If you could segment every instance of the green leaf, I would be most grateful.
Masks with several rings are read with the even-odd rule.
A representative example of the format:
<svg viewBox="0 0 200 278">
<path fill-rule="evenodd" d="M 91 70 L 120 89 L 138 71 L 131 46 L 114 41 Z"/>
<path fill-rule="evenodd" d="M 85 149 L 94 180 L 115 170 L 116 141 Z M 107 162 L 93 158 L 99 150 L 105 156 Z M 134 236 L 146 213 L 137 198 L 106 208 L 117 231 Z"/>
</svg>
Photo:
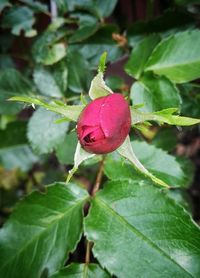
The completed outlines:
<svg viewBox="0 0 200 278">
<path fill-rule="evenodd" d="M 10 7 L 11 5 L 9 1 L 7 0 L 1 0 L 0 5 L 0 12 L 6 7 Z"/>
<path fill-rule="evenodd" d="M 100 0 L 72 0 L 74 1 L 68 0 L 56 0 L 58 4 L 59 4 L 61 9 L 65 9 L 68 11 L 80 10 L 81 9 L 86 10 L 90 12 L 101 19 L 101 18 L 106 17 L 107 17 L 111 14 L 115 7 L 117 3 L 117 0 L 107 1 L 106 0 L 103 6 L 102 3 Z"/>
<path fill-rule="evenodd" d="M 158 77 L 158 78 L 151 76 L 143 76 L 139 81 L 134 83 L 131 88 L 131 95 L 130 95 L 132 102 L 133 105 L 143 104 L 143 106 L 138 110 L 145 112 L 152 112 L 161 110 L 167 108 L 176 107 L 180 109 L 181 100 L 180 95 L 178 90 L 173 83 L 166 78 L 164 77 Z"/>
<path fill-rule="evenodd" d="M 168 197 L 172 199 L 179 205 L 183 207 L 186 211 L 192 215 L 192 205 L 190 197 L 187 191 L 183 191 L 182 189 L 177 188 L 169 190 L 166 192 Z"/>
<path fill-rule="evenodd" d="M 70 120 L 75 121 L 77 121 L 80 114 L 84 107 L 83 105 L 65 105 L 63 102 L 63 105 L 56 103 L 50 104 L 42 100 L 42 99 L 30 97 L 24 97 L 16 96 L 9 99 L 11 101 L 15 101 L 24 102 L 26 103 L 38 105 L 56 113 L 64 116 Z"/>
<path fill-rule="evenodd" d="M 175 130 L 172 128 L 161 128 L 154 138 L 153 137 L 152 143 L 157 147 L 162 149 L 166 151 L 173 151 L 176 146 L 177 142 L 177 138 Z"/>
<path fill-rule="evenodd" d="M 89 91 L 89 95 L 92 100 L 93 100 L 100 97 L 105 96 L 106 96 L 113 93 L 111 89 L 106 85 L 104 80 L 103 77 L 103 73 L 101 72 L 99 72 L 93 79 L 91 83 L 91 85 Z"/>
<path fill-rule="evenodd" d="M 162 41 L 158 45 L 153 52 L 146 66 L 146 71 L 152 71 L 159 75 L 164 75 L 174 82 L 178 83 L 182 83 L 190 81 L 199 78 L 200 74 L 200 54 L 199 50 L 200 38 L 200 31 L 198 30 L 191 31 L 181 32 Z"/>
<path fill-rule="evenodd" d="M 28 37 L 32 37 L 36 35 L 37 33 L 37 31 L 31 27 L 34 25 L 35 21 L 34 15 L 32 10 L 30 8 L 23 6 L 14 6 L 11 8 L 6 12 L 5 13 L 2 20 L 2 27 L 5 28 L 11 28 L 14 35 L 20 35 L 20 34 L 22 30 L 25 32 L 25 36 Z"/>
<path fill-rule="evenodd" d="M 166 9 L 162 15 L 157 17 L 153 17 L 151 20 L 135 22 L 128 27 L 127 34 L 128 41 L 130 46 L 134 47 L 138 44 L 137 43 L 144 39 L 148 34 L 157 33 L 163 38 L 170 35 L 171 34 L 175 34 L 178 32 L 183 31 L 187 29 L 194 28 L 195 24 L 194 17 L 189 13 L 183 10 L 173 9 Z"/>
<path fill-rule="evenodd" d="M 200 91 L 198 84 L 185 83 L 185 84 L 178 85 L 181 93 L 182 101 L 181 110 L 183 115 L 190 117 L 200 118 L 200 106 L 199 89 Z"/>
<path fill-rule="evenodd" d="M 48 11 L 48 6 L 44 4 L 41 3 L 41 2 L 33 0 L 22 0 L 24 4 L 27 4 L 27 6 L 31 7 L 32 10 L 36 12 L 42 12 L 46 14 Z"/>
<path fill-rule="evenodd" d="M 130 75 L 136 78 L 137 79 L 139 79 L 141 75 L 142 74 L 148 59 L 151 54 L 153 50 L 160 40 L 160 36 L 156 34 L 154 34 L 147 37 L 139 43 L 133 49 L 131 53 L 128 61 L 125 65 L 125 71 Z"/>
<path fill-rule="evenodd" d="M 60 26 L 61 22 L 63 25 L 63 21 L 62 19 L 58 25 L 56 21 L 56 23 L 49 25 L 48 30 L 46 31 L 38 38 L 37 39 L 33 45 L 32 50 L 32 54 L 34 58 L 37 63 L 41 63 L 44 65 L 50 65 L 54 64 L 59 61 L 66 56 L 66 45 L 64 41 L 63 40 L 61 41 L 62 38 L 66 36 L 66 31 L 64 30 L 57 30 Z"/>
<path fill-rule="evenodd" d="M 119 31 L 116 25 L 107 25 L 105 24 L 92 36 L 86 40 L 82 43 L 77 44 L 73 45 L 70 45 L 70 48 L 74 51 L 81 53 L 85 59 L 89 61 L 88 67 L 91 69 L 95 70 L 98 66 L 99 62 L 99 57 L 101 56 L 103 52 L 107 52 L 108 53 L 107 62 L 114 62 L 118 59 L 123 55 L 123 50 L 112 38 L 112 34 L 115 33 L 119 33 Z"/>
<path fill-rule="evenodd" d="M 83 206 L 88 197 L 87 192 L 74 184 L 57 183 L 47 187 L 46 193 L 34 192 L 19 203 L 14 212 L 3 228 L 0 233 L 0 275 L 5 278 L 28 277 L 41 277 L 45 274 L 49 276 L 62 267 L 67 259 L 70 252 L 74 250 L 81 236 L 82 230 Z"/>
<path fill-rule="evenodd" d="M 165 182 L 155 176 L 144 167 L 143 164 L 139 161 L 137 157 L 133 151 L 130 140 L 129 136 L 128 135 L 126 139 L 124 142 L 117 150 L 119 154 L 129 160 L 132 164 L 134 168 L 147 177 L 148 177 L 157 184 L 158 184 L 164 187 L 170 187 Z"/>
<path fill-rule="evenodd" d="M 67 132 L 69 124 L 65 122 L 58 125 L 54 121 L 60 117 L 54 113 L 50 111 L 48 111 L 42 108 L 40 108 L 35 112 L 34 113 L 29 121 L 28 128 L 28 138 L 33 148 L 37 153 L 42 154 L 49 153 L 53 151 L 59 143 L 60 144 L 64 140 L 66 132 Z"/>
<path fill-rule="evenodd" d="M 6 114 L 10 115 L 18 113 L 22 108 L 22 104 L 10 103 L 7 100 L 11 97 L 17 94 L 20 95 L 29 95 L 34 92 L 32 91 L 34 90 L 31 84 L 27 78 L 25 77 L 18 71 L 14 69 L 6 69 L 0 71 L 0 113 L 2 114 Z"/>
<path fill-rule="evenodd" d="M 4 69 L 2 70 L 4 70 L 8 68 L 14 68 L 15 66 L 11 57 L 10 56 L 10 55 L 5 54 L 1 54 L 0 59 L 0 70 Z"/>
<path fill-rule="evenodd" d="M 116 75 L 108 75 L 110 76 L 106 77 L 106 83 L 109 88 L 111 88 L 112 91 L 118 91 L 123 89 L 124 87 L 124 80 L 120 77 Z"/>
<path fill-rule="evenodd" d="M 147 276 L 156 278 L 165 277 L 198 277 L 200 272 L 200 267 L 199 263 L 200 257 L 200 230 L 183 208 L 175 204 L 175 202 L 167 197 L 162 191 L 141 179 L 140 182 L 132 180 L 126 181 L 114 181 L 107 183 L 104 189 L 98 193 L 92 201 L 92 205 L 88 215 L 85 220 L 84 227 L 85 234 L 89 240 L 94 242 L 93 253 L 102 266 L 106 268 L 111 273 L 118 277 L 124 277 L 128 278 L 137 277 L 143 277 Z"/>
<path fill-rule="evenodd" d="M 64 96 L 65 94 L 67 89 L 68 83 L 68 70 L 66 60 L 61 60 L 61 61 L 52 66 L 51 67 L 52 73 L 54 78 L 57 85 L 61 91 Z"/>
<path fill-rule="evenodd" d="M 69 39 L 69 42 L 72 43 L 78 42 L 82 41 L 86 39 L 92 35 L 98 30 L 99 26 L 97 19 L 97 18 L 91 15 L 87 14 L 74 13 L 73 16 L 74 17 L 79 19 L 79 27 L 72 35 Z"/>
<path fill-rule="evenodd" d="M 148 176 L 154 180 L 149 174 L 150 172 L 157 178 L 161 180 L 167 184 L 173 187 L 188 187 L 188 178 L 186 172 L 187 164 L 185 168 L 179 161 L 173 156 L 161 149 L 156 147 L 145 142 L 133 141 L 131 144 L 133 150 L 136 157 L 146 170 L 150 171 L 147 173 L 141 169 L 136 164 L 134 169 L 133 165 L 127 161 L 120 160 L 118 156 L 114 155 L 110 156 L 106 159 L 105 166 L 105 172 L 108 177 L 113 180 L 120 179 L 134 179 L 139 177 L 142 178 L 137 171 L 137 170 L 144 175 Z M 131 157 L 127 159 L 131 162 Z M 192 170 L 190 166 L 189 167 L 192 173 Z"/>
<path fill-rule="evenodd" d="M 74 156 L 76 148 L 78 142 L 77 140 L 77 136 L 75 132 L 71 132 L 65 136 L 64 141 L 56 147 L 56 154 L 60 163 L 65 164 L 71 164 L 71 166 L 74 162 Z"/>
<path fill-rule="evenodd" d="M 13 122 L 8 124 L 5 130 L 0 130 L 0 163 L 4 168 L 9 169 L 19 168 L 24 171 L 28 171 L 33 165 L 35 163 L 38 161 L 38 157 L 35 155 L 33 153 L 29 147 L 28 144 L 26 137 L 26 123 L 24 122 Z"/>
<path fill-rule="evenodd" d="M 90 82 L 92 78 L 91 72 L 89 68 L 89 64 L 81 54 L 73 51 L 69 51 L 67 58 L 68 76 L 68 86 L 70 90 L 76 93 L 80 93 L 84 91 L 86 92 L 88 91 Z"/>
<path fill-rule="evenodd" d="M 109 278 L 110 276 L 109 274 L 98 265 L 96 264 L 83 264 L 73 263 L 71 264 L 65 268 L 62 269 L 50 277 L 51 278 L 66 278 L 64 277 L 73 278 L 96 278 Z"/>
<path fill-rule="evenodd" d="M 132 123 L 133 125 L 139 123 L 147 121 L 156 121 L 162 123 L 166 123 L 172 125 L 184 126 L 188 126 L 200 123 L 200 119 L 191 118 L 187 117 L 177 116 L 179 115 L 173 115 L 173 113 L 177 111 L 177 108 L 170 108 L 162 110 L 157 112 L 151 113 L 144 113 L 137 110 L 132 107 L 131 108 L 131 113 Z"/>
<path fill-rule="evenodd" d="M 161 149 L 157 148 L 154 146 L 145 142 L 133 141 L 132 144 L 133 149 L 135 153 L 135 154 L 144 166 L 145 167 L 152 173 L 157 177 L 173 187 L 183 187 L 188 186 L 186 182 L 187 178 L 181 166 L 178 162 L 174 156 L 170 155 L 166 152 Z"/>
<path fill-rule="evenodd" d="M 42 67 L 38 67 L 34 70 L 33 77 L 34 81 L 37 87 L 41 94 L 53 97 L 62 97 L 62 93 L 53 75 L 50 71 L 49 69 Z"/>
</svg>

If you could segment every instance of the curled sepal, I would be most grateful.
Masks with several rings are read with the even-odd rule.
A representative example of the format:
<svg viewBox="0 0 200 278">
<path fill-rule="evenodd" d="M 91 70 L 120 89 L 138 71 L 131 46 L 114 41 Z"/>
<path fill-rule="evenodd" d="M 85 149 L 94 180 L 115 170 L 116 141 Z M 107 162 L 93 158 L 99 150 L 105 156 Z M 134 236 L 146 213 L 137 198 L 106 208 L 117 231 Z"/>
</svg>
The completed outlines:
<svg viewBox="0 0 200 278">
<path fill-rule="evenodd" d="M 165 182 L 156 177 L 145 168 L 137 158 L 133 151 L 130 140 L 130 138 L 128 135 L 124 142 L 117 150 L 119 154 L 129 160 L 139 172 L 143 173 L 143 174 L 152 179 L 155 183 L 167 188 L 171 187 L 165 183 Z"/>
<path fill-rule="evenodd" d="M 77 170 L 80 164 L 84 161 L 95 156 L 95 154 L 89 153 L 84 150 L 81 146 L 79 142 L 78 142 L 75 153 L 74 158 L 74 167 L 69 171 L 66 182 L 67 184 L 73 176 L 74 174 Z"/>
</svg>

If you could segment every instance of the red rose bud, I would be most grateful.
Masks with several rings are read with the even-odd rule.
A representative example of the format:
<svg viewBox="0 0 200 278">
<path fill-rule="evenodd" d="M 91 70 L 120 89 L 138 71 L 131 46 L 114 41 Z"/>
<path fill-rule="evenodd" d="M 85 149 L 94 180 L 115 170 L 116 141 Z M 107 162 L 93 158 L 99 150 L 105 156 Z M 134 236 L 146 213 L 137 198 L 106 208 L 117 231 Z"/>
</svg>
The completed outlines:
<svg viewBox="0 0 200 278">
<path fill-rule="evenodd" d="M 98 98 L 93 101 L 86 106 L 80 115 L 77 126 L 77 133 L 80 143 L 85 150 L 91 153 L 99 154 L 103 154 L 111 152 L 117 149 L 124 141 L 128 134 L 130 130 L 131 124 L 131 116 L 129 106 L 127 102 L 121 94 L 115 93 L 108 96 Z"/>
</svg>

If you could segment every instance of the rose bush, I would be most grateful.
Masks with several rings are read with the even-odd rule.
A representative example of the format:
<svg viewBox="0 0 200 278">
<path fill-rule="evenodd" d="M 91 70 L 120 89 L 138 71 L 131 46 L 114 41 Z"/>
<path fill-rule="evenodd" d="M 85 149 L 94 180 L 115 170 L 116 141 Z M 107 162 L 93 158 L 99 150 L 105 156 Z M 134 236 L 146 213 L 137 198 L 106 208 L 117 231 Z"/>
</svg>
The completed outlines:
<svg viewBox="0 0 200 278">
<path fill-rule="evenodd" d="M 103 97 L 98 98 L 88 104 L 82 112 L 79 118 L 77 126 L 77 132 L 78 138 L 82 146 L 86 151 L 97 154 L 103 154 L 111 152 L 117 149 L 124 141 L 128 134 L 130 130 L 131 122 L 131 118 L 129 106 L 127 102 L 122 95 L 118 93 L 116 93 Z"/>
</svg>

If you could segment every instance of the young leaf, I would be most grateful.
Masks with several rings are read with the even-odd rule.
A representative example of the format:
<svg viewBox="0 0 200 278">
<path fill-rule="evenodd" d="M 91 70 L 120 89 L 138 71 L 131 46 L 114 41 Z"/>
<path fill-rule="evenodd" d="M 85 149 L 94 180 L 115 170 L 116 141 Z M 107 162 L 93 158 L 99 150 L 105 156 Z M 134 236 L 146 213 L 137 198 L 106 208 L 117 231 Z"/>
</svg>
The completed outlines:
<svg viewBox="0 0 200 278">
<path fill-rule="evenodd" d="M 63 278 L 67 277 L 76 278 L 107 278 L 111 277 L 110 275 L 97 264 L 89 263 L 91 264 L 83 264 L 73 263 L 68 266 L 62 269 L 50 277 L 51 278 Z"/>
<path fill-rule="evenodd" d="M 146 65 L 145 71 L 152 71 L 159 75 L 164 75 L 174 82 L 178 83 L 182 83 L 190 81 L 196 79 L 200 76 L 200 54 L 199 50 L 200 40 L 200 30 L 195 30 L 193 31 L 189 31 L 181 32 L 173 36 L 167 38 L 160 42 L 153 52 Z"/>
<path fill-rule="evenodd" d="M 75 105 L 73 106 L 69 105 L 65 105 L 63 102 L 63 105 L 57 103 L 51 104 L 44 101 L 42 99 L 30 97 L 20 96 L 16 96 L 9 99 L 11 101 L 15 101 L 24 102 L 26 103 L 38 105 L 58 114 L 60 114 L 72 121 L 77 121 L 80 114 L 84 107 L 83 105 Z"/>
<path fill-rule="evenodd" d="M 183 208 L 170 199 L 160 190 L 144 180 L 127 180 L 125 181 L 116 181 L 108 182 L 102 191 L 98 192 L 92 202 L 89 213 L 84 222 L 84 232 L 88 239 L 94 242 L 93 253 L 102 266 L 117 277 L 124 277 L 128 278 L 145 276 L 159 278 L 160 277 L 198 277 L 200 272 L 200 243 L 199 239 L 200 235 L 200 230 Z"/>
<path fill-rule="evenodd" d="M 131 112 L 132 125 L 143 122 L 148 121 L 156 121 L 161 123 L 166 123 L 170 125 L 184 126 L 188 126 L 200 123 L 200 119 L 191 118 L 187 117 L 184 117 L 176 115 L 171 115 L 178 110 L 175 108 L 164 109 L 160 111 L 152 113 L 144 113 L 137 110 L 130 106 Z"/>
<path fill-rule="evenodd" d="M 66 132 L 67 132 L 69 124 L 70 123 L 66 122 L 59 124 L 60 125 L 54 123 L 55 120 L 59 118 L 59 116 L 54 113 L 50 111 L 48 111 L 42 108 L 37 109 L 34 113 L 29 121 L 28 128 L 28 138 L 33 148 L 37 153 L 42 154 L 48 153 L 51 152 L 64 140 Z"/>
<path fill-rule="evenodd" d="M 46 193 L 34 192 L 19 203 L 13 214 L 0 232 L 0 277 L 11 278 L 21 275 L 21 277 L 40 277 L 45 274 L 51 275 L 63 266 L 70 252 L 74 250 L 81 236 L 82 231 L 83 207 L 88 197 L 87 192 L 74 184 L 68 184 L 68 186 L 64 183 L 55 183 L 47 188 Z"/>
<path fill-rule="evenodd" d="M 170 186 L 163 181 L 156 177 L 146 169 L 138 159 L 134 153 L 132 148 L 129 136 L 128 135 L 124 143 L 117 149 L 118 153 L 130 161 L 137 170 L 143 174 L 150 178 L 156 183 L 160 185 L 165 187 L 169 187 Z"/>
<path fill-rule="evenodd" d="M 101 55 L 98 68 L 98 74 L 99 72 L 104 73 L 106 68 L 106 64 L 107 52 L 105 52 Z"/>
</svg>

